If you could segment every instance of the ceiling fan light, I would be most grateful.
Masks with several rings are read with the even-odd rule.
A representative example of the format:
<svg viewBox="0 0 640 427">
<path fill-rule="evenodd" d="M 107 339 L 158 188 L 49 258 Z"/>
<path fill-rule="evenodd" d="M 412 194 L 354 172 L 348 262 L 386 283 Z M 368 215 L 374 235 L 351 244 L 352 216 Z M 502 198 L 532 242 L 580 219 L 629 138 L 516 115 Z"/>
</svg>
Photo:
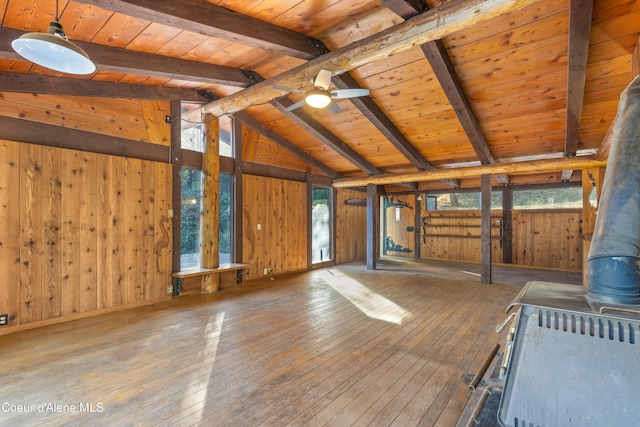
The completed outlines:
<svg viewBox="0 0 640 427">
<path fill-rule="evenodd" d="M 329 93 L 325 91 L 317 89 L 312 89 L 314 90 L 309 91 L 305 98 L 306 103 L 312 107 L 317 108 L 323 108 L 327 106 L 331 102 L 331 98 Z"/>
<path fill-rule="evenodd" d="M 50 27 L 46 33 L 33 32 L 24 34 L 17 39 L 12 41 L 11 46 L 17 53 L 26 59 L 34 63 L 53 70 L 65 73 L 74 74 L 92 74 L 96 69 L 95 65 L 89 58 L 85 51 L 68 40 L 59 22 L 55 20 L 50 23 Z"/>
</svg>

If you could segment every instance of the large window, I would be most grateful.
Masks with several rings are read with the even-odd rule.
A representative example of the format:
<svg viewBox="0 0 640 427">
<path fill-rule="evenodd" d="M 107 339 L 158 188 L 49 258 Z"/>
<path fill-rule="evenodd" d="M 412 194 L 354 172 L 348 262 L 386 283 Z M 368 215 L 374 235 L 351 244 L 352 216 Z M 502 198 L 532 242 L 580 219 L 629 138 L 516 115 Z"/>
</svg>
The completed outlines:
<svg viewBox="0 0 640 427">
<path fill-rule="evenodd" d="M 233 258 L 232 254 L 233 250 L 233 229 L 232 190 L 233 176 L 230 174 L 220 174 L 220 210 L 219 214 L 220 218 L 219 233 L 219 262 L 222 264 L 232 262 Z"/>
<path fill-rule="evenodd" d="M 331 229 L 330 189 L 326 188 L 315 187 L 312 191 L 312 263 L 324 262 L 331 259 L 331 247 L 330 243 Z"/>
<path fill-rule="evenodd" d="M 201 266 L 201 238 L 203 175 L 198 165 L 190 164 L 185 164 L 181 172 L 181 202 L 180 245 L 180 269 L 197 268 Z M 233 192 L 233 175 L 221 173 L 220 177 L 219 210 L 219 263 L 230 263 L 233 259 L 233 227 L 234 221 L 232 208 Z M 186 151 L 204 152 L 206 146 L 205 139 L 205 123 L 196 123 L 182 119 L 181 124 L 181 148 Z M 219 155 L 233 157 L 233 146 L 231 138 L 231 120 L 228 116 L 219 119 Z M 201 108 L 201 104 L 189 103 L 182 103 L 182 112 L 186 113 Z M 191 159 L 196 158 L 192 154 Z"/>
<path fill-rule="evenodd" d="M 180 233 L 181 237 L 180 244 L 180 255 L 181 269 L 195 268 L 200 267 L 201 251 L 201 224 L 202 210 L 201 206 L 202 196 L 202 184 L 203 180 L 201 171 L 196 169 L 184 168 L 181 171 L 181 187 L 182 195 L 181 214 Z"/>
</svg>

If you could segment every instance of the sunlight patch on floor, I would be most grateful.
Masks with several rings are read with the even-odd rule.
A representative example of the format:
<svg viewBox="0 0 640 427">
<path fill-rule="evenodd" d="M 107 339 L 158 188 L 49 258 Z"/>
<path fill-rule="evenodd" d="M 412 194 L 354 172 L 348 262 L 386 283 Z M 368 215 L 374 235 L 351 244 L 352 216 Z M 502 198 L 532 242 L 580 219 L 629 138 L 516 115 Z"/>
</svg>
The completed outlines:
<svg viewBox="0 0 640 427">
<path fill-rule="evenodd" d="M 211 381 L 211 372 L 213 369 L 223 324 L 225 313 L 223 312 L 210 317 L 203 335 L 203 347 L 198 356 L 199 360 L 208 359 L 208 371 L 205 376 Z M 182 408 L 192 408 L 194 411 L 194 416 L 198 419 L 202 419 L 202 413 L 206 403 L 206 398 L 208 387 L 202 385 L 202 379 L 205 375 L 198 375 L 192 379 L 182 400 L 181 404 Z"/>
<path fill-rule="evenodd" d="M 355 306 L 369 317 L 401 325 L 403 321 L 411 316 L 411 313 L 387 298 L 371 290 L 357 281 L 337 270 L 327 269 L 319 272 L 320 278 L 347 299 Z"/>
</svg>

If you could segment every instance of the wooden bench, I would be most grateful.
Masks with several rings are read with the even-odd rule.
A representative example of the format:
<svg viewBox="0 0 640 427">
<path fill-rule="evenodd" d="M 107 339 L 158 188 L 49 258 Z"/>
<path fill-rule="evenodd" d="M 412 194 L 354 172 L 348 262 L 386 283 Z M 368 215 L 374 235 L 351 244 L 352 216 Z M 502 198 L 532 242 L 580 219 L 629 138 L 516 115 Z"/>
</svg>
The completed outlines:
<svg viewBox="0 0 640 427">
<path fill-rule="evenodd" d="M 232 272 L 236 272 L 236 283 L 242 283 L 242 273 L 244 269 L 249 267 L 249 264 L 239 263 L 227 263 L 219 265 L 217 268 L 197 268 L 180 271 L 172 274 L 173 280 L 173 296 L 179 296 L 182 289 L 184 278 L 201 277 L 201 293 L 205 294 L 215 292 L 219 290 L 220 282 L 220 275 L 223 273 Z"/>
</svg>

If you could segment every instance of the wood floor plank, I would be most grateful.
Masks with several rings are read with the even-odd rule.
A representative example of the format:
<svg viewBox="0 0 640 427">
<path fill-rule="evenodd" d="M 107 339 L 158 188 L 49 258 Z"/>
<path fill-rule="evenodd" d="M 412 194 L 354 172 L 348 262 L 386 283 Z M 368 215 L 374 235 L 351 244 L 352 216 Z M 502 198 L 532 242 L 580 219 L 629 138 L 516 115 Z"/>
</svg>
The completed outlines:
<svg viewBox="0 0 640 427">
<path fill-rule="evenodd" d="M 499 336 L 492 329 L 502 320 L 505 308 L 529 278 L 535 278 L 535 269 L 498 269 L 497 276 L 514 280 L 492 285 L 480 285 L 470 266 L 389 258 L 380 262 L 378 270 L 368 271 L 363 264 L 351 264 L 287 276 L 274 281 L 248 283 L 205 296 L 181 297 L 166 302 L 1 336 L 3 362 L 0 366 L 0 402 L 29 407 L 43 403 L 63 405 L 40 411 L 0 411 L 0 425 L 25 426 L 55 425 L 188 426 L 381 426 L 454 425 L 470 396 L 461 376 L 476 371 Z"/>
</svg>

